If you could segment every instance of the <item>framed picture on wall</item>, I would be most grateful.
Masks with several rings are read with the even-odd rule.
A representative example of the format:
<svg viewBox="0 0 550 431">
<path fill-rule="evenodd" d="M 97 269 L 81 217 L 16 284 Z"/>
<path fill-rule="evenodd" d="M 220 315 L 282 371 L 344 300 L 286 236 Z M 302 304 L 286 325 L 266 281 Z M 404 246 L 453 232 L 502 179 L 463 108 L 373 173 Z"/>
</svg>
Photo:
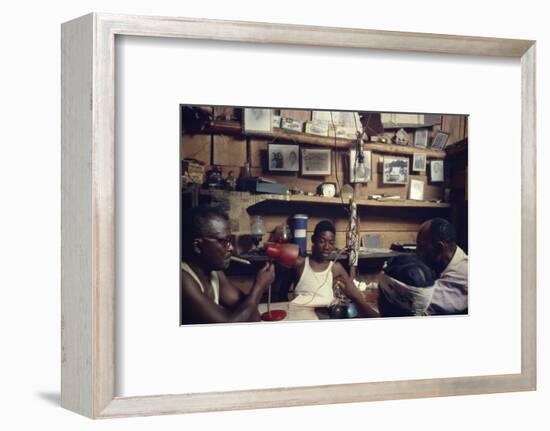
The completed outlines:
<svg viewBox="0 0 550 431">
<path fill-rule="evenodd" d="M 269 144 L 268 147 L 268 165 L 269 171 L 274 171 L 299 172 L 299 145 Z"/>
<path fill-rule="evenodd" d="M 302 149 L 302 162 L 301 175 L 317 175 L 322 176 L 331 174 L 331 167 L 332 161 L 330 149 Z"/>
<path fill-rule="evenodd" d="M 396 157 L 384 156 L 382 161 L 383 167 L 383 184 L 392 184 L 403 185 L 407 184 L 408 180 L 409 166 L 409 159 L 406 157 Z"/>
<path fill-rule="evenodd" d="M 409 189 L 409 199 L 412 200 L 418 200 L 420 201 L 424 199 L 424 181 L 415 179 L 411 179 Z"/>
<path fill-rule="evenodd" d="M 433 182 L 443 182 L 444 180 L 444 161 L 442 160 L 432 160 L 430 163 L 430 181 Z"/>
<path fill-rule="evenodd" d="M 413 156 L 413 163 L 412 170 L 416 172 L 425 172 L 426 170 L 426 154 L 424 153 L 414 153 Z"/>
<path fill-rule="evenodd" d="M 92 13 L 62 25 L 61 311 L 64 324 L 61 333 L 61 405 L 91 419 L 260 408 L 536 390 L 536 164 L 535 41 L 348 29 L 166 17 L 143 17 Z M 176 160 L 180 143 L 174 132 L 179 104 L 208 100 L 209 104 L 228 105 L 229 100 L 258 99 L 257 89 L 249 84 L 258 71 L 241 69 L 230 84 L 208 79 L 213 59 L 219 65 L 222 57 L 239 64 L 252 64 L 260 53 L 276 62 L 284 58 L 303 79 L 296 79 L 300 87 L 313 85 L 306 78 L 315 72 L 323 82 L 357 83 L 366 67 L 375 77 L 362 83 L 362 92 L 342 91 L 323 100 L 299 96 L 304 106 L 333 110 L 337 106 L 359 106 L 366 93 L 375 107 L 387 102 L 387 93 L 377 95 L 376 86 L 395 84 L 387 74 L 388 64 L 400 65 L 404 57 L 414 66 L 401 76 L 403 96 L 390 103 L 397 110 L 404 110 L 420 85 L 423 89 L 423 106 L 437 105 L 441 86 L 446 85 L 446 101 L 455 109 L 473 107 L 480 118 L 470 136 L 488 136 L 495 140 L 508 139 L 513 150 L 500 153 L 511 180 L 519 183 L 512 200 L 486 194 L 476 185 L 486 179 L 478 169 L 468 181 L 470 188 L 469 222 L 489 233 L 474 237 L 470 243 L 480 264 L 507 267 L 505 272 L 476 271 L 471 286 L 481 286 L 469 314 L 450 318 L 400 319 L 389 325 L 382 319 L 362 319 L 330 325 L 291 323 L 274 328 L 268 321 L 261 332 L 253 325 L 178 326 L 175 316 L 181 279 L 180 230 L 180 160 Z M 271 209 L 277 200 L 285 211 L 302 212 L 304 202 L 315 202 L 311 217 L 321 207 L 337 208 L 338 200 L 315 196 L 230 194 L 239 207 L 230 215 L 236 219 L 246 214 L 246 205 Z M 402 146 L 394 156 L 389 146 L 380 146 L 384 158 L 383 185 L 407 184 L 411 149 Z M 450 203 L 410 201 L 364 201 L 356 203 L 368 211 L 388 209 L 397 214 L 420 210 L 427 215 L 451 210 Z M 328 139 L 321 144 L 309 140 L 303 144 L 326 147 L 305 151 L 302 169 L 306 175 L 328 175 L 331 170 L 331 148 L 341 143 Z M 217 250 L 218 264 L 230 262 L 232 254 L 229 228 L 215 236 L 198 231 L 203 249 Z M 346 368 L 322 366 L 340 360 L 341 352 L 319 343 L 292 342 L 333 336 L 343 345 L 353 345 L 363 361 L 350 361 Z M 292 100 L 267 83 L 262 89 L 262 97 L 292 106 Z M 506 223 L 508 247 L 496 250 L 486 237 L 499 236 L 502 223 Z M 490 160 L 495 150 L 486 144 L 470 147 L 477 160 Z M 516 59 L 511 75 L 493 79 L 503 68 L 493 58 Z M 298 368 L 279 366 L 290 354 L 306 359 L 310 366 Z M 262 70 L 262 82 L 281 80 L 282 69 Z M 486 343 L 495 326 L 517 337 L 496 337 Z M 220 191 L 200 190 L 200 199 L 216 200 Z M 486 100 L 478 90 L 488 87 L 500 100 Z M 243 135 L 238 120 L 222 131 Z M 324 58 L 324 68 L 316 68 L 308 52 Z M 200 150 L 211 141 L 198 139 L 185 141 Z M 370 55 L 375 49 L 394 49 L 381 59 Z M 437 57 L 437 72 L 420 51 Z M 200 58 L 190 68 L 186 57 L 190 52 Z M 491 120 L 511 127 L 503 131 L 491 126 Z M 368 331 L 370 343 L 354 343 Z M 448 55 L 461 55 L 460 65 L 448 60 Z M 426 367 L 436 354 L 440 360 L 437 367 Z M 256 130 L 269 129 L 259 116 Z M 269 50 L 269 43 L 285 46 L 284 50 Z M 497 210 L 501 224 L 489 223 Z M 154 74 L 146 65 L 155 56 Z M 200 279 L 195 292 L 203 300 Z M 150 136 L 159 142 L 151 152 Z M 220 358 L 230 364 L 219 368 Z M 298 229 L 309 235 L 308 225 Z M 154 193 L 159 190 L 175 190 L 171 193 Z M 323 182 L 309 177 L 309 184 Z M 228 339 L 233 349 L 227 356 Z M 417 337 L 420 322 L 423 337 Z M 217 296 L 212 288 L 209 301 Z M 160 287 L 151 294 L 150 285 Z"/>
</svg>

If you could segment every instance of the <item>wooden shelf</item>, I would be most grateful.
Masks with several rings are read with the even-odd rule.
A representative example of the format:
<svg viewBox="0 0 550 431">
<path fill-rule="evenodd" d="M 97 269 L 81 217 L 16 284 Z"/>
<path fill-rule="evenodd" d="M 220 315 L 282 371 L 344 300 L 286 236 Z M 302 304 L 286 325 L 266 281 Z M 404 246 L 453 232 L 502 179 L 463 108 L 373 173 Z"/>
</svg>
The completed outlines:
<svg viewBox="0 0 550 431">
<path fill-rule="evenodd" d="M 436 125 L 440 125 L 442 123 L 438 122 L 434 122 L 436 123 L 416 124 L 397 124 L 399 125 L 394 124 L 390 125 L 390 124 L 383 125 L 385 131 L 386 130 L 398 130 L 402 128 L 405 129 L 415 129 L 426 128 L 430 128 Z"/>
<path fill-rule="evenodd" d="M 310 203 L 333 205 L 348 205 L 350 200 L 337 197 L 330 197 L 299 195 L 281 195 L 259 194 L 251 194 L 247 192 L 235 192 L 213 191 L 203 190 L 200 194 L 218 197 L 222 197 L 226 194 L 229 199 L 244 201 L 248 201 L 249 207 L 264 201 L 278 201 L 287 202 Z M 364 199 L 356 199 L 357 205 L 367 207 L 385 207 L 396 208 L 400 207 L 417 208 L 425 208 L 444 209 L 452 207 L 449 203 L 423 201 L 403 200 L 393 200 L 383 201 Z"/>
<path fill-rule="evenodd" d="M 277 140 L 277 139 L 295 142 L 295 143 L 334 147 L 343 148 L 348 148 L 355 143 L 355 140 L 325 137 L 321 136 L 298 132 L 294 132 L 277 129 L 269 133 L 257 132 L 246 132 L 242 131 L 240 122 L 234 121 L 224 121 L 222 122 L 213 122 L 209 128 L 205 129 L 205 133 L 216 133 L 256 137 Z"/>
<path fill-rule="evenodd" d="M 356 199 L 356 204 L 359 206 L 384 207 L 411 207 L 434 208 L 450 208 L 450 203 L 443 203 L 424 201 L 402 200 L 390 200 L 384 201 L 365 199 Z M 350 200 L 337 197 L 330 198 L 319 196 L 295 195 L 279 196 L 275 198 L 270 195 L 266 195 L 269 196 L 268 200 L 284 200 L 292 202 L 330 204 L 349 204 Z"/>
<path fill-rule="evenodd" d="M 248 132 L 242 132 L 241 125 L 238 121 L 211 122 L 211 126 L 205 129 L 204 133 L 222 134 L 242 136 L 250 136 L 272 140 L 273 141 L 280 140 L 293 142 L 297 144 L 302 144 L 322 146 L 343 149 L 348 149 L 353 147 L 357 141 L 354 140 L 325 137 L 303 133 L 280 130 L 275 130 L 270 133 Z M 368 151 L 373 151 L 378 153 L 387 154 L 411 156 L 415 153 L 426 153 L 428 158 L 443 159 L 447 156 L 445 151 L 390 144 L 372 143 L 365 143 L 364 148 Z"/>
<path fill-rule="evenodd" d="M 392 144 L 365 143 L 364 150 L 369 151 L 385 154 L 389 154 L 411 156 L 415 153 L 425 153 L 428 158 L 442 159 L 446 158 L 447 155 L 445 151 L 429 149 L 419 148 L 411 146 L 403 146 Z"/>
</svg>

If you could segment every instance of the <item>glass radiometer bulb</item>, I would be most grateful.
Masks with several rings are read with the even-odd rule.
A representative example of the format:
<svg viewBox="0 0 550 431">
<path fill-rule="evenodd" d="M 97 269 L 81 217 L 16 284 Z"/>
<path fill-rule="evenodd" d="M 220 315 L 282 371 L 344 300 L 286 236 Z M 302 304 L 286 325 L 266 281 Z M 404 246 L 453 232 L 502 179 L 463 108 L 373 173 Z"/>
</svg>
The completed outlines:
<svg viewBox="0 0 550 431">
<path fill-rule="evenodd" d="M 361 180 L 365 179 L 365 178 L 367 174 L 367 170 L 365 165 L 364 160 L 357 162 L 356 174 L 357 178 Z"/>
<path fill-rule="evenodd" d="M 251 234 L 255 236 L 262 236 L 266 233 L 265 226 L 263 220 L 260 216 L 253 216 L 251 220 Z"/>
</svg>

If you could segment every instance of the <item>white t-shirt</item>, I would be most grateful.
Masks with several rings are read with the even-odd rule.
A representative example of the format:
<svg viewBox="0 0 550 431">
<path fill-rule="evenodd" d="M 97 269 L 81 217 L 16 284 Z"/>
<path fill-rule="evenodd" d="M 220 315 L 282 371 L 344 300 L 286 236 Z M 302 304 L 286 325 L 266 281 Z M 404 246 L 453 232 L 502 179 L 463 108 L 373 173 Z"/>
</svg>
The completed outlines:
<svg viewBox="0 0 550 431">
<path fill-rule="evenodd" d="M 219 305 L 219 279 L 218 275 L 214 270 L 210 274 L 210 282 L 214 292 L 214 302 Z M 201 282 L 198 277 L 189 265 L 185 262 L 181 262 L 181 269 L 189 274 L 198 284 L 200 288 L 202 293 L 205 294 L 205 290 Z"/>
<path fill-rule="evenodd" d="M 332 270 L 333 262 L 331 261 L 323 272 L 315 272 L 310 266 L 308 257 L 306 257 L 302 274 L 295 288 L 296 297 L 291 304 L 312 307 L 323 307 L 331 305 L 334 299 L 333 286 L 333 279 Z"/>
<path fill-rule="evenodd" d="M 449 264 L 441 274 L 439 279 L 437 279 L 434 285 L 435 290 L 428 310 L 429 314 L 454 314 L 467 312 L 468 304 L 468 257 L 461 248 L 457 246 L 455 253 Z"/>
</svg>

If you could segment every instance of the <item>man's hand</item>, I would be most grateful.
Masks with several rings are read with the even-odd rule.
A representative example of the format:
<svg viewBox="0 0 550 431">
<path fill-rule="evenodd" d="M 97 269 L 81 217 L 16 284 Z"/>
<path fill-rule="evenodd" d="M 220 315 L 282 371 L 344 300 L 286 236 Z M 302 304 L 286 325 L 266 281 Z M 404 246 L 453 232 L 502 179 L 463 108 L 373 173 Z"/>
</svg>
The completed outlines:
<svg viewBox="0 0 550 431">
<path fill-rule="evenodd" d="M 262 290 L 265 290 L 268 286 L 272 284 L 275 278 L 275 271 L 274 264 L 267 262 L 262 269 L 259 270 L 256 276 L 255 282 L 254 284 L 260 286 Z"/>
<path fill-rule="evenodd" d="M 334 282 L 337 287 L 342 291 L 342 293 L 352 300 L 356 300 L 357 297 L 361 295 L 360 291 L 357 288 L 353 282 L 348 278 L 347 280 L 343 275 L 339 275 L 334 278 Z"/>
</svg>

